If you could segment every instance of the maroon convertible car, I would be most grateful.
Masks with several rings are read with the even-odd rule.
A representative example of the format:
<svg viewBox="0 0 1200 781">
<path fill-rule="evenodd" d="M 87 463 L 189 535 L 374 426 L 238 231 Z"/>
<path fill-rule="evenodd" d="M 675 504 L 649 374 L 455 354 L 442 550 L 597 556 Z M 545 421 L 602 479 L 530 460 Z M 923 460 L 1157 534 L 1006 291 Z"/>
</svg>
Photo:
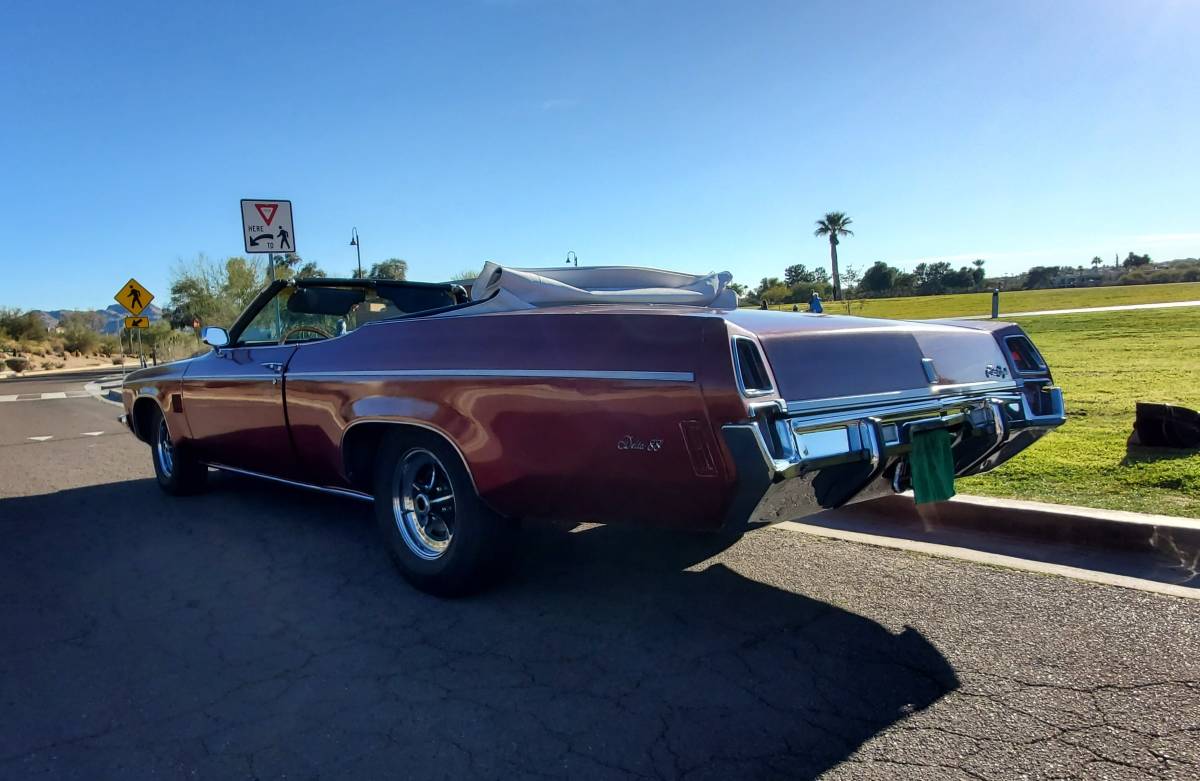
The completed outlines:
<svg viewBox="0 0 1200 781">
<path fill-rule="evenodd" d="M 910 487 L 912 438 L 942 428 L 955 476 L 989 471 L 1065 420 L 1062 396 L 1039 353 L 1018 326 L 990 321 L 914 322 L 738 309 L 728 273 L 697 276 L 647 269 L 613 267 L 526 270 L 487 265 L 471 286 L 371 280 L 300 279 L 271 283 L 229 329 L 204 328 L 208 354 L 131 373 L 122 388 L 127 424 L 151 449 L 158 482 L 169 493 L 199 490 L 210 467 L 373 501 L 380 528 L 400 569 L 417 587 L 439 594 L 464 593 L 489 581 L 510 552 L 519 518 L 619 522 L 737 534 L 758 523 L 779 521 Z"/>
</svg>

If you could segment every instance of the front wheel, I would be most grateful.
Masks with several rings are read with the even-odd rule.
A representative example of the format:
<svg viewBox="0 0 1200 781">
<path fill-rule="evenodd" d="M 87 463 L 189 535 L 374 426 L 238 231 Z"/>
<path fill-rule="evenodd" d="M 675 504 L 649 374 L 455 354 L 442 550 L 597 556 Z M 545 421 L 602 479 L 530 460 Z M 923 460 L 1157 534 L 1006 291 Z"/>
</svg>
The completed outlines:
<svg viewBox="0 0 1200 781">
<path fill-rule="evenodd" d="M 375 470 L 375 509 L 377 522 L 394 561 L 406 579 L 420 590 L 440 596 L 459 596 L 480 590 L 494 582 L 510 562 L 517 524 L 494 513 L 478 497 L 470 476 L 455 450 L 433 433 L 398 431 L 389 432 L 381 447 Z"/>
<path fill-rule="evenodd" d="M 165 418 L 161 411 L 156 409 L 151 419 L 149 436 L 156 478 L 160 488 L 172 495 L 184 495 L 194 493 L 203 488 L 207 477 L 207 467 L 194 459 L 186 449 L 178 446 L 172 438 Z"/>
</svg>

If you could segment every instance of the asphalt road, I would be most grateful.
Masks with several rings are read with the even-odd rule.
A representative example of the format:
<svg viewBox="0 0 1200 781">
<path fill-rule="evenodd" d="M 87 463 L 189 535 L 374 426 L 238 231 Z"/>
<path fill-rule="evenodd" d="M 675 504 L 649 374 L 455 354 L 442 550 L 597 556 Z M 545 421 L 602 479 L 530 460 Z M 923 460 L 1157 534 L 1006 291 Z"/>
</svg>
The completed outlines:
<svg viewBox="0 0 1200 781">
<path fill-rule="evenodd" d="M 148 450 L 119 428 L 117 407 L 89 398 L 0 402 L 0 778 L 523 778 L 810 778 L 1197 778 L 1200 774 L 1200 602 L 767 529 L 723 551 L 709 540 L 604 527 L 526 529 L 515 574 L 503 588 L 469 600 L 441 601 L 413 591 L 394 573 L 363 504 L 235 479 L 218 479 L 204 496 L 170 500 L 154 485 Z M 88 381 L 78 376 L 0 385 L 0 395 L 66 391 Z"/>
</svg>

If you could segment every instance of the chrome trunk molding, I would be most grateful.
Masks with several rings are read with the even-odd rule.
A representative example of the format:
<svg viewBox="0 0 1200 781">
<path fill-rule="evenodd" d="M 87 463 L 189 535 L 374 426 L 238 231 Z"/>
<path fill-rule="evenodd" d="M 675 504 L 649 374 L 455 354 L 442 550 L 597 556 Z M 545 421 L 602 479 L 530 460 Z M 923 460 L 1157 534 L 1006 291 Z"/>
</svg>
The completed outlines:
<svg viewBox="0 0 1200 781">
<path fill-rule="evenodd" d="M 918 388 L 877 393 L 792 401 L 787 401 L 787 413 L 792 414 L 830 410 L 850 409 L 884 404 L 891 405 L 909 401 L 932 400 L 948 400 L 956 394 L 984 394 L 1000 392 L 1015 392 L 1020 390 L 1021 383 L 1012 381 L 984 381 L 972 383 L 934 385 Z"/>
</svg>

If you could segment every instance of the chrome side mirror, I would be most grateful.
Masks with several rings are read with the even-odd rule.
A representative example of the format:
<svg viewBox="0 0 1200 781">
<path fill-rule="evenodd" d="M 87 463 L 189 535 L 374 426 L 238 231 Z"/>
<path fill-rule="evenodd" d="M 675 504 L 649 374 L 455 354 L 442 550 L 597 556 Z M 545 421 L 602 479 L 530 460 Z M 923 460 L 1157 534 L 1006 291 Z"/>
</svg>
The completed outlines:
<svg viewBox="0 0 1200 781">
<path fill-rule="evenodd" d="M 219 349 L 228 345 L 229 339 L 228 334 L 224 328 L 213 326 L 203 327 L 201 334 L 201 340 L 206 344 L 216 349 Z"/>
</svg>

